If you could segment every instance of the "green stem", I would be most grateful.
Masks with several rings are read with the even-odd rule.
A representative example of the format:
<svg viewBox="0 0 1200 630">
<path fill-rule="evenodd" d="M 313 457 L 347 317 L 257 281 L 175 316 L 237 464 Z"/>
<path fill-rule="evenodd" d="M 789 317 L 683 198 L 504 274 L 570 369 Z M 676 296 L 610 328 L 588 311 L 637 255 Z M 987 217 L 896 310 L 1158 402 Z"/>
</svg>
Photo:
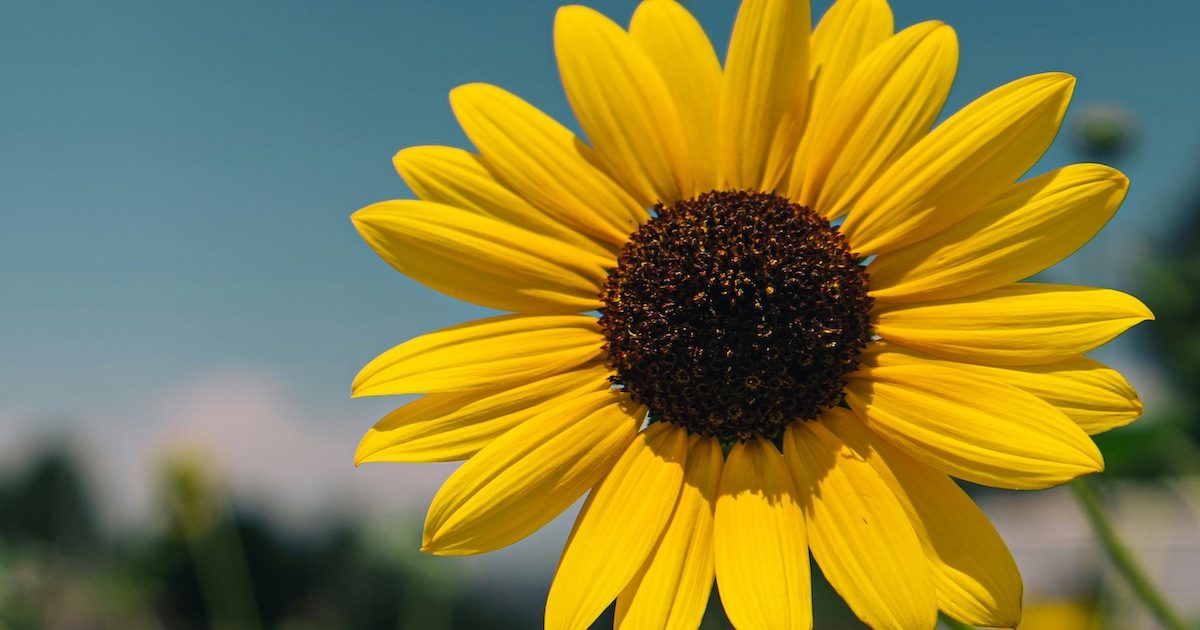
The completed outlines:
<svg viewBox="0 0 1200 630">
<path fill-rule="evenodd" d="M 235 519 L 230 515 L 226 515 L 200 538 L 189 538 L 188 543 L 211 630 L 257 630 L 261 628 L 251 577 Z"/>
<path fill-rule="evenodd" d="M 1170 606 L 1139 565 L 1125 544 L 1120 540 L 1103 512 L 1094 484 L 1088 478 L 1079 478 L 1070 485 L 1109 557 L 1119 571 L 1125 578 L 1138 596 L 1162 625 L 1170 630 L 1188 630 L 1182 619 Z"/>
</svg>

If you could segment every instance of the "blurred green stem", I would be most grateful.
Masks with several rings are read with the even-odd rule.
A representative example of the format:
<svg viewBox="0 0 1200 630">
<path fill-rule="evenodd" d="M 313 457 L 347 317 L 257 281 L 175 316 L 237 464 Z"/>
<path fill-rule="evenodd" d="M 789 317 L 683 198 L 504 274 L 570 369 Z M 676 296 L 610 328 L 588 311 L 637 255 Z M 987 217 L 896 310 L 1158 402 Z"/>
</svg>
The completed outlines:
<svg viewBox="0 0 1200 630">
<path fill-rule="evenodd" d="M 217 522 L 213 528 L 200 537 L 188 537 L 187 540 L 202 597 L 212 630 L 257 630 L 261 628 L 247 561 L 234 518 L 226 516 Z"/>
<path fill-rule="evenodd" d="M 250 571 L 235 519 L 222 485 L 202 455 L 176 455 L 165 462 L 163 479 L 166 504 L 174 523 L 188 547 L 196 578 L 211 630 L 257 630 L 261 628 Z"/>
<path fill-rule="evenodd" d="M 1109 557 L 1119 571 L 1126 579 L 1137 595 L 1146 605 L 1162 625 L 1169 630 L 1188 630 L 1182 619 L 1170 606 L 1139 565 L 1125 544 L 1120 540 L 1103 512 L 1094 483 L 1087 478 L 1079 478 L 1070 485 Z"/>
</svg>

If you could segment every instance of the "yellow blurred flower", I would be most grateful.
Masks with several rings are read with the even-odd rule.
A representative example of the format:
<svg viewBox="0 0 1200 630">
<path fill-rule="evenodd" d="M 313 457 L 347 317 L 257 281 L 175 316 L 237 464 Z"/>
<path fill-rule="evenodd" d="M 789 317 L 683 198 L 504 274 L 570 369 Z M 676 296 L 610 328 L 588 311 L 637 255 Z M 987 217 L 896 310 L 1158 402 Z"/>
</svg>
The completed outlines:
<svg viewBox="0 0 1200 630">
<path fill-rule="evenodd" d="M 1089 604 L 1074 602 L 1037 603 L 1028 607 L 1019 626 L 1019 630 L 1093 630 L 1099 628 L 1094 607 Z"/>
</svg>

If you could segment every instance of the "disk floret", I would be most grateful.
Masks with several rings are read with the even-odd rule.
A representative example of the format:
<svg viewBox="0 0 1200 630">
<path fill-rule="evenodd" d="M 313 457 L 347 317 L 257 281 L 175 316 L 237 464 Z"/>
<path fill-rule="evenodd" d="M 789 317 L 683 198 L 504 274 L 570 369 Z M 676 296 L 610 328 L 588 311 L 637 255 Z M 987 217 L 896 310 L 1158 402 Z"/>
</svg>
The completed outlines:
<svg viewBox="0 0 1200 630">
<path fill-rule="evenodd" d="M 846 375 L 857 367 L 859 353 L 871 338 L 867 274 L 837 229 L 809 209 L 772 194 L 732 191 L 707 193 L 668 207 L 656 206 L 656 216 L 632 235 L 600 295 L 604 303 L 600 323 L 606 335 L 608 360 L 616 372 L 615 383 L 651 410 L 653 417 L 726 442 L 756 437 L 775 439 L 791 421 L 815 419 L 821 410 L 840 403 Z"/>
</svg>

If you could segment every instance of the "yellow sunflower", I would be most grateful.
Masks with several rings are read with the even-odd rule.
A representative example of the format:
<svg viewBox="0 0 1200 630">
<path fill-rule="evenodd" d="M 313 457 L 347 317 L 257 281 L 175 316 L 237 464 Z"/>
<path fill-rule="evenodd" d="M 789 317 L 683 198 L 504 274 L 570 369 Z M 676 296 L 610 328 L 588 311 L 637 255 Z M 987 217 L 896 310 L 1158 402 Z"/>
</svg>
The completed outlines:
<svg viewBox="0 0 1200 630">
<path fill-rule="evenodd" d="M 591 9 L 571 5 L 556 15 L 555 47 L 563 84 L 586 141 L 512 94 L 492 85 L 468 84 L 451 92 L 452 108 L 478 153 L 438 146 L 406 148 L 394 158 L 398 171 L 420 199 L 375 203 L 352 216 L 361 236 L 389 265 L 435 290 L 507 314 L 453 326 L 403 343 L 370 362 L 353 382 L 355 396 L 426 394 L 383 418 L 362 440 L 356 461 L 465 461 L 435 496 L 425 524 L 423 550 L 439 555 L 477 554 L 509 545 L 536 531 L 587 493 L 548 595 L 546 628 L 585 628 L 615 599 L 618 628 L 696 628 L 715 579 L 726 613 L 738 629 L 812 627 L 809 552 L 851 609 L 873 628 L 934 628 L 938 611 L 973 625 L 1014 627 L 1020 618 L 1022 586 L 1013 558 L 986 518 L 951 478 L 1004 488 L 1046 488 L 1102 469 L 1102 457 L 1088 436 L 1132 421 L 1142 410 L 1136 394 L 1118 373 L 1082 355 L 1153 315 L 1135 298 L 1107 289 L 1017 282 L 1061 260 L 1090 239 L 1114 213 L 1127 191 L 1127 178 L 1105 165 L 1077 164 L 1017 182 L 1053 142 L 1075 83 L 1060 72 L 1029 76 L 995 89 L 930 130 L 946 99 L 958 63 L 955 33 L 941 22 L 925 22 L 896 32 L 885 0 L 838 0 L 813 30 L 806 0 L 746 0 L 740 8 L 723 68 L 698 22 L 674 0 L 645 0 L 626 30 Z"/>
</svg>

